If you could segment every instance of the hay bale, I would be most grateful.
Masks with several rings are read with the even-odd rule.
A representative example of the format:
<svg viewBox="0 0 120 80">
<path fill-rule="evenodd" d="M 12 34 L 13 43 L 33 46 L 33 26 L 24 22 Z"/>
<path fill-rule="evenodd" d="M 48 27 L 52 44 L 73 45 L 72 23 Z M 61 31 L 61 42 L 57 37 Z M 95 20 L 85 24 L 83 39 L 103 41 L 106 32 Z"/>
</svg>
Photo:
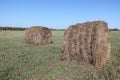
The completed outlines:
<svg viewBox="0 0 120 80">
<path fill-rule="evenodd" d="M 67 61 L 74 60 L 81 61 L 83 62 L 90 63 L 97 66 L 104 65 L 110 57 L 110 47 L 109 32 L 108 27 L 106 22 L 102 21 L 91 21 L 93 22 L 88 22 L 80 24 L 72 25 L 65 31 L 64 36 L 64 48 L 62 58 L 62 60 L 69 60 Z"/>
<path fill-rule="evenodd" d="M 41 45 L 48 44 L 52 43 L 52 34 L 51 30 L 47 29 L 49 28 L 38 26 L 34 26 L 28 29 L 26 29 L 25 34 L 25 41 L 30 44 L 37 45 Z"/>
</svg>

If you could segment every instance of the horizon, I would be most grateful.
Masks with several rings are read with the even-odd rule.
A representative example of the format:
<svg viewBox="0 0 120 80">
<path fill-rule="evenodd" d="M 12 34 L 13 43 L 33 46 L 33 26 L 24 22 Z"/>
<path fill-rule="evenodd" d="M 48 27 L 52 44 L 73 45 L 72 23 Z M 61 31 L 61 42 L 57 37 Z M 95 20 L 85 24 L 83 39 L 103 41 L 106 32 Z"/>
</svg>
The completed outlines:
<svg viewBox="0 0 120 80">
<path fill-rule="evenodd" d="M 107 22 L 109 29 L 113 29 L 116 28 L 120 29 L 120 20 L 119 15 L 120 17 L 120 11 L 119 9 L 120 5 L 120 1 L 118 0 L 110 0 L 112 1 L 106 0 L 68 0 L 33 0 L 35 1 L 29 0 L 0 0 L 1 5 L 0 6 L 1 13 L 0 18 L 0 26 L 10 26 L 15 27 L 13 26 L 27 28 L 34 26 L 44 26 L 49 28 L 58 29 L 65 29 L 69 27 L 71 25 L 73 25 L 77 23 L 83 23 L 89 21 L 103 21 Z"/>
</svg>

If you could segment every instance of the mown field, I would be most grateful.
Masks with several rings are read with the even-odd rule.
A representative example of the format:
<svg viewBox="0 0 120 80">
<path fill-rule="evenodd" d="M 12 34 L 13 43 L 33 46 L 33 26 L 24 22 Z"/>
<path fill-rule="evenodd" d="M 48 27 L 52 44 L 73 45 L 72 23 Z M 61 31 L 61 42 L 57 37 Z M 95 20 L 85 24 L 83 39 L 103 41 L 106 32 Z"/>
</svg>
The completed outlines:
<svg viewBox="0 0 120 80">
<path fill-rule="evenodd" d="M 116 31 L 110 32 L 111 48 L 111 58 L 109 62 L 103 67 L 97 68 L 95 66 L 88 64 L 78 62 L 74 61 L 69 62 L 61 61 L 61 52 L 63 47 L 62 45 L 63 41 L 63 37 L 64 31 L 53 31 L 53 44 L 42 46 L 36 46 L 30 45 L 25 43 L 24 38 L 24 31 L 1 31 L 0 34 L 0 80 L 120 80 L 120 32 Z"/>
</svg>

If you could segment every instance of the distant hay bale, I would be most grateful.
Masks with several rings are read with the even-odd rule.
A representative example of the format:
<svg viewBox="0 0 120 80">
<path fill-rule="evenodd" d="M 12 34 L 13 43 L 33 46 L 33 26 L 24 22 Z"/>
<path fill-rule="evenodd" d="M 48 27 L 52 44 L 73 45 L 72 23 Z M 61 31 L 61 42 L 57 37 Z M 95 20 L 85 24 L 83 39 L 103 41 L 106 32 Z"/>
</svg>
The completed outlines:
<svg viewBox="0 0 120 80">
<path fill-rule="evenodd" d="M 48 44 L 52 43 L 52 34 L 51 30 L 47 29 L 49 28 L 38 26 L 34 26 L 28 29 L 26 29 L 25 34 L 25 39 L 27 43 L 35 45 L 41 45 Z"/>
<path fill-rule="evenodd" d="M 62 60 L 69 60 L 67 61 L 74 60 L 81 61 L 83 62 L 90 63 L 97 66 L 104 65 L 110 57 L 110 47 L 109 32 L 108 27 L 106 22 L 102 21 L 91 21 L 93 22 L 88 22 L 80 24 L 72 25 L 65 31 L 64 36 L 64 47 L 63 51 Z"/>
</svg>

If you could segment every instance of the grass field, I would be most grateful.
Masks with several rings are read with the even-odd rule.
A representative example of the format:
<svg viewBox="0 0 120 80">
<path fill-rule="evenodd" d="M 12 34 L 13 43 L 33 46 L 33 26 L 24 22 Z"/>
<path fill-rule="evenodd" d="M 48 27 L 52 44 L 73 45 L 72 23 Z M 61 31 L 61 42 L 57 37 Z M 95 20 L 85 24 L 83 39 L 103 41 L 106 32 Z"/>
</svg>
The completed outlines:
<svg viewBox="0 0 120 80">
<path fill-rule="evenodd" d="M 53 44 L 42 46 L 36 46 L 30 45 L 25 43 L 24 38 L 24 31 L 1 31 L 0 34 L 0 80 L 120 80 L 120 32 L 114 31 L 115 32 L 110 32 L 111 42 L 111 60 L 103 67 L 97 68 L 92 65 L 83 63 L 79 63 L 75 61 L 72 61 L 68 63 L 66 62 L 61 61 L 61 56 L 63 37 L 64 32 L 62 31 L 53 31 Z"/>
</svg>

